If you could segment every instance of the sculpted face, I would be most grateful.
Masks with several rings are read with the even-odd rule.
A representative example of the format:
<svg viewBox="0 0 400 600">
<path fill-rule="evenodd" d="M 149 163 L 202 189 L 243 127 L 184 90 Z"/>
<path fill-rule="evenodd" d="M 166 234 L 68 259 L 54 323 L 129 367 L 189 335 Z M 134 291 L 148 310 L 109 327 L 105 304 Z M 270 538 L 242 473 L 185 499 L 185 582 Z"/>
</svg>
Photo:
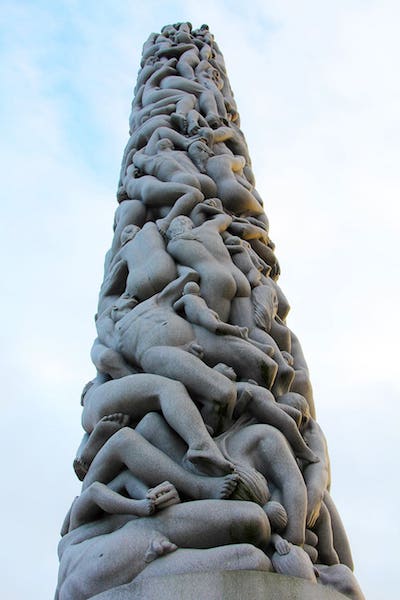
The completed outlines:
<svg viewBox="0 0 400 600">
<path fill-rule="evenodd" d="M 156 146 L 157 151 L 159 151 L 172 150 L 174 146 L 173 147 L 173 143 L 169 140 L 170 139 L 164 138 L 160 140 L 159 140 Z"/>
<path fill-rule="evenodd" d="M 269 309 L 269 312 L 271 316 L 271 321 L 276 317 L 278 309 L 278 298 L 277 294 L 275 290 L 271 288 L 269 291 L 267 301 Z"/>
<path fill-rule="evenodd" d="M 124 316 L 138 304 L 138 300 L 135 298 L 127 294 L 123 294 L 117 302 L 112 306 L 111 311 L 111 317 L 114 322 L 116 322 Z"/>
<path fill-rule="evenodd" d="M 161 29 L 161 33 L 166 37 L 168 37 L 174 35 L 176 32 L 176 28 L 172 25 L 166 25 Z"/>
<path fill-rule="evenodd" d="M 210 199 L 206 199 L 203 203 L 208 206 L 210 206 L 216 208 L 221 211 L 223 211 L 223 205 L 220 199 L 218 198 L 208 198 Z"/>
<path fill-rule="evenodd" d="M 167 236 L 170 240 L 179 235 L 192 229 L 193 229 L 193 223 L 189 217 L 181 216 L 177 216 L 179 217 L 174 218 L 171 223 L 166 233 Z"/>
<path fill-rule="evenodd" d="M 94 384 L 94 382 L 92 381 L 88 381 L 90 382 L 86 383 L 82 391 L 81 396 L 81 406 L 84 406 L 84 400 L 86 395 L 89 390 Z"/>
<path fill-rule="evenodd" d="M 211 73 L 212 73 L 212 78 L 215 84 L 217 85 L 218 89 L 222 89 L 223 85 L 223 81 L 218 70 L 214 69 L 213 69 Z"/>
<path fill-rule="evenodd" d="M 200 293 L 200 289 L 199 285 L 195 282 L 189 282 L 184 286 L 183 293 L 184 294 L 190 294 L 199 295 Z"/>
<path fill-rule="evenodd" d="M 201 162 L 207 161 L 214 154 L 212 151 L 205 143 L 200 141 L 196 141 L 189 146 L 188 151 L 189 155 L 195 163 L 196 161 Z"/>
<path fill-rule="evenodd" d="M 120 236 L 121 246 L 125 244 L 129 241 L 133 239 L 140 230 L 139 226 L 133 225 L 127 225 L 122 231 Z"/>
<path fill-rule="evenodd" d="M 242 242 L 243 240 L 237 236 L 230 236 L 225 239 L 225 244 L 228 245 L 242 245 Z"/>
<path fill-rule="evenodd" d="M 236 381 L 237 380 L 237 376 L 233 368 L 229 366 L 224 363 L 219 363 L 213 367 L 213 369 L 222 374 L 232 381 Z"/>
<path fill-rule="evenodd" d="M 282 396 L 280 396 L 279 401 L 300 411 L 302 415 L 302 424 L 306 424 L 310 418 L 310 413 L 308 404 L 306 399 L 301 395 L 295 392 L 288 392 Z"/>
</svg>

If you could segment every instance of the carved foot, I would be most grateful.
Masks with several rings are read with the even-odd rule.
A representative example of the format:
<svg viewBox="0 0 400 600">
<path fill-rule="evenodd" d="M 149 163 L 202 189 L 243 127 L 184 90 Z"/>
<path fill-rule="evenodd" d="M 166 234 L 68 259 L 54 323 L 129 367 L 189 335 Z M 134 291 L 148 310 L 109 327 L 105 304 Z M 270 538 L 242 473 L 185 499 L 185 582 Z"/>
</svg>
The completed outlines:
<svg viewBox="0 0 400 600">
<path fill-rule="evenodd" d="M 187 452 L 182 461 L 182 466 L 190 471 L 211 476 L 218 476 L 233 472 L 233 467 L 232 463 L 225 459 L 221 453 L 215 445 L 208 445 L 204 444 L 203 446 L 194 447 L 190 447 Z"/>
<path fill-rule="evenodd" d="M 177 127 L 184 136 L 187 133 L 188 129 L 188 124 L 187 120 L 184 116 L 184 115 L 178 113 L 174 113 L 172 114 L 171 115 L 171 121 L 175 127 Z"/>
<path fill-rule="evenodd" d="M 304 450 L 296 452 L 296 457 L 305 461 L 308 463 L 316 463 L 320 462 L 320 460 L 316 454 L 310 449 L 307 447 L 305 447 Z"/>
<path fill-rule="evenodd" d="M 206 116 L 206 120 L 209 126 L 213 129 L 217 129 L 221 125 L 221 121 L 218 115 L 211 113 L 210 113 Z"/>
<path fill-rule="evenodd" d="M 180 503 L 180 498 L 178 493 L 174 485 L 167 481 L 165 481 L 155 487 L 148 490 L 146 496 L 152 503 L 155 510 L 160 510 L 169 506 Z"/>
<path fill-rule="evenodd" d="M 199 477 L 199 480 L 198 499 L 226 499 L 232 496 L 237 487 L 239 480 L 239 476 L 235 473 L 226 475 L 225 477 Z"/>
<path fill-rule="evenodd" d="M 96 425 L 89 437 L 88 441 L 80 456 L 76 457 L 73 463 L 73 467 L 79 480 L 82 481 L 86 475 L 91 463 L 99 450 L 112 435 L 129 424 L 130 416 L 122 413 L 115 413 L 103 417 Z"/>
<path fill-rule="evenodd" d="M 271 390 L 276 397 L 278 397 L 288 392 L 293 381 L 295 374 L 293 369 L 288 365 L 284 366 L 280 365 L 277 373 L 276 378 Z"/>
</svg>

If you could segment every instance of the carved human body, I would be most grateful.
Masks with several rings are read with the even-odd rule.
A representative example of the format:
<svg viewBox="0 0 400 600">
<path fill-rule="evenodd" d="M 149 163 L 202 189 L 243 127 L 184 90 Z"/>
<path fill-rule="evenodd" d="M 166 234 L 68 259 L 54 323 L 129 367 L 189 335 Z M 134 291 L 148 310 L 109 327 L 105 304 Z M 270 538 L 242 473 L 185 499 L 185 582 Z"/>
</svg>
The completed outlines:
<svg viewBox="0 0 400 600">
<path fill-rule="evenodd" d="M 232 221 L 229 215 L 220 213 L 196 228 L 190 220 L 179 217 L 172 222 L 167 233 L 169 240 L 167 247 L 168 252 L 173 256 L 178 263 L 192 268 L 199 274 L 201 294 L 209 307 L 217 313 L 222 321 L 228 322 L 232 298 L 236 296 L 250 296 L 250 286 L 245 276 L 232 262 L 228 251 L 220 234 L 225 231 Z"/>
<path fill-rule="evenodd" d="M 99 319 L 97 324 L 100 341 L 119 352 L 129 362 L 142 368 L 146 371 L 164 375 L 172 379 L 179 378 L 194 397 L 206 399 L 210 391 L 206 381 L 211 375 L 207 363 L 211 367 L 223 361 L 232 366 L 239 376 L 256 380 L 260 384 L 272 387 L 277 371 L 277 365 L 271 358 L 246 340 L 229 335 L 220 336 L 199 325 L 192 324 L 175 312 L 173 306 L 180 296 L 187 281 L 186 275 L 168 284 L 162 292 L 139 304 L 116 321 L 112 333 L 106 332 Z M 167 353 L 178 362 L 171 365 L 160 358 Z M 218 403 L 223 406 L 224 400 Z M 181 370 L 177 376 L 180 364 Z M 112 318 L 107 321 L 112 322 Z"/>
<path fill-rule="evenodd" d="M 145 300 L 157 293 L 177 277 L 177 271 L 175 263 L 166 251 L 164 240 L 155 224 L 150 222 L 144 225 L 141 229 L 134 225 L 127 225 L 121 233 L 122 238 L 121 247 L 108 266 L 108 271 L 102 286 L 101 294 L 105 296 L 113 294 L 118 296 L 125 293 L 140 300 Z"/>
<path fill-rule="evenodd" d="M 139 422 L 142 417 L 149 412 L 160 410 L 169 424 L 186 442 L 189 448 L 186 456 L 187 460 L 209 474 L 231 472 L 231 464 L 223 458 L 209 434 L 201 417 L 195 405 L 183 385 L 179 382 L 156 375 L 147 373 L 141 373 L 105 383 L 97 387 L 93 386 L 85 393 L 82 420 L 83 428 L 90 434 L 102 417 L 115 413 L 121 413 L 129 416 L 133 423 Z"/>
<path fill-rule="evenodd" d="M 110 599 L 125 593 L 120 586 L 165 574 L 176 575 L 215 568 L 272 571 L 308 580 L 322 598 L 322 585 L 330 585 L 354 600 L 364 600 L 351 572 L 352 558 L 345 531 L 330 494 L 330 467 L 325 437 L 316 419 L 308 368 L 298 339 L 285 322 L 290 307 L 277 282 L 280 268 L 252 168 L 249 154 L 221 52 L 206 24 L 194 31 L 190 23 L 174 23 L 153 34 L 145 42 L 129 123 L 130 135 L 122 160 L 112 243 L 106 257 L 96 319 L 97 336 L 90 353 L 97 372 L 82 394 L 84 435 L 73 465 L 83 489 L 65 518 L 59 552 L 61 561 L 56 600 L 86 600 L 104 591 Z"/>
<path fill-rule="evenodd" d="M 276 428 L 266 425 L 253 424 L 242 427 L 234 427 L 215 440 L 223 450 L 225 456 L 229 457 L 232 462 L 252 467 L 264 475 L 270 487 L 274 487 L 273 496 L 285 507 L 288 517 L 288 523 L 284 533 L 285 538 L 296 544 L 303 544 L 305 537 L 305 527 L 307 504 L 306 488 L 289 445 L 283 435 Z M 167 454 L 170 454 L 175 461 L 180 461 L 184 455 L 185 448 L 163 419 L 155 413 L 150 413 L 142 422 L 139 429 L 143 436 Z"/>
<path fill-rule="evenodd" d="M 203 193 L 205 197 L 210 198 L 216 196 L 216 186 L 213 180 L 208 176 L 198 172 L 194 165 L 185 152 L 181 150 L 174 150 L 172 142 L 169 138 L 161 138 L 156 145 L 156 152 L 150 156 L 139 150 L 133 157 L 132 164 L 142 172 L 147 175 L 151 175 L 163 182 L 173 182 L 190 186 L 198 189 Z"/>
<path fill-rule="evenodd" d="M 197 186 L 190 185 L 177 181 L 161 182 L 155 177 L 148 175 L 137 177 L 134 174 L 136 170 L 136 166 L 132 165 L 127 169 L 127 174 L 124 181 L 124 188 L 128 197 L 129 198 L 141 200 L 146 207 L 157 208 L 171 207 L 168 216 L 168 220 L 164 219 L 165 224 L 164 227 L 166 230 L 172 219 L 182 214 L 189 214 L 192 209 L 205 198 Z"/>
<path fill-rule="evenodd" d="M 185 555 L 182 549 L 174 561 L 169 560 L 167 567 L 169 573 L 182 572 L 181 562 L 187 557 L 189 565 L 199 559 L 199 570 L 204 569 L 204 562 L 223 567 L 229 557 L 236 557 L 235 566 L 255 569 L 270 570 L 270 563 L 267 557 L 236 544 L 246 542 L 262 549 L 267 547 L 270 537 L 270 529 L 267 517 L 256 504 L 244 502 L 231 502 L 227 505 L 221 501 L 208 500 L 181 504 L 167 508 L 161 514 L 139 520 L 128 516 L 111 516 L 89 525 L 83 525 L 65 536 L 59 544 L 59 555 L 61 562 L 59 584 L 55 600 L 83 600 L 103 591 L 130 581 L 154 562 L 155 567 L 162 556 L 175 552 L 177 548 L 217 548 L 224 547 L 223 551 Z M 212 527 L 201 527 L 205 518 Z M 241 550 L 245 550 L 241 561 Z"/>
</svg>

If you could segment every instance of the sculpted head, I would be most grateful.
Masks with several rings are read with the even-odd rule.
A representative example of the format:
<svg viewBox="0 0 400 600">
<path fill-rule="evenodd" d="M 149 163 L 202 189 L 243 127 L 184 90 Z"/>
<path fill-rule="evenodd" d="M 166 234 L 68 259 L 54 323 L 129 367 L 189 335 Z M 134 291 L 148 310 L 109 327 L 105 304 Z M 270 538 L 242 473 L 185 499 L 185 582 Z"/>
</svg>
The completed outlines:
<svg viewBox="0 0 400 600">
<path fill-rule="evenodd" d="M 201 141 L 205 143 L 209 146 L 211 146 L 214 140 L 214 134 L 213 130 L 209 127 L 201 127 L 198 132 L 197 134 L 198 138 L 196 141 Z"/>
<path fill-rule="evenodd" d="M 264 476 L 259 472 L 247 465 L 235 464 L 235 472 L 238 476 L 238 485 L 230 498 L 237 500 L 251 501 L 263 506 L 268 502 L 271 496 L 267 482 Z"/>
<path fill-rule="evenodd" d="M 243 241 L 240 237 L 231 235 L 231 236 L 225 238 L 224 241 L 225 245 L 231 246 L 234 245 L 240 246 L 244 240 Z"/>
<path fill-rule="evenodd" d="M 84 402 L 85 398 L 86 395 L 89 390 L 94 384 L 93 380 L 92 380 L 85 384 L 85 385 L 82 391 L 80 400 L 81 406 L 84 406 Z"/>
<path fill-rule="evenodd" d="M 166 25 L 162 27 L 161 32 L 161 34 L 167 37 L 174 35 L 176 32 L 176 28 L 174 25 L 170 24 L 171 25 Z"/>
<path fill-rule="evenodd" d="M 215 154 L 212 151 L 207 145 L 207 144 L 202 141 L 194 141 L 188 148 L 188 153 L 193 162 L 200 162 L 200 163 L 205 161 L 209 158 Z"/>
<path fill-rule="evenodd" d="M 223 87 L 224 82 L 223 81 L 218 70 L 217 69 L 213 69 L 211 72 L 211 76 L 218 89 L 222 89 Z"/>
<path fill-rule="evenodd" d="M 224 363 L 218 363 L 212 368 L 215 370 L 225 376 L 232 381 L 236 381 L 237 380 L 237 376 L 234 370 L 231 366 L 227 365 Z"/>
<path fill-rule="evenodd" d="M 200 295 L 200 289 L 199 285 L 195 282 L 189 282 L 184 286 L 183 290 L 183 294 L 185 295 L 187 294 Z"/>
<path fill-rule="evenodd" d="M 296 409 L 301 413 L 302 417 L 302 424 L 306 424 L 310 418 L 310 414 L 309 407 L 307 400 L 302 395 L 295 392 L 288 392 L 278 398 L 277 397 L 277 401 L 292 407 Z"/>
<path fill-rule="evenodd" d="M 192 25 L 190 22 L 186 22 L 182 23 L 179 23 L 175 24 L 175 28 L 179 30 L 178 31 L 174 37 L 174 41 L 177 43 L 190 43 L 192 39 L 191 37 Z"/>
<path fill-rule="evenodd" d="M 170 240 L 180 235 L 193 229 L 193 224 L 192 220 L 188 217 L 184 216 L 178 216 L 173 219 L 167 230 L 166 234 L 168 239 Z"/>
<path fill-rule="evenodd" d="M 174 148 L 172 141 L 167 138 L 162 138 L 157 142 L 156 147 L 156 152 L 160 151 L 171 150 Z"/>
<path fill-rule="evenodd" d="M 269 285 L 268 289 L 266 294 L 264 298 L 264 301 L 269 310 L 268 311 L 270 315 L 271 319 L 271 326 L 272 324 L 272 320 L 277 316 L 278 308 L 278 297 L 276 291 L 272 285 Z"/>
<path fill-rule="evenodd" d="M 205 199 L 202 203 L 203 204 L 210 207 L 215 208 L 222 212 L 223 210 L 223 205 L 220 199 L 218 198 L 207 198 L 209 199 Z"/>
<path fill-rule="evenodd" d="M 128 225 L 122 230 L 120 238 L 121 246 L 125 244 L 129 241 L 133 239 L 140 230 L 138 226 L 131 224 L 129 225 Z"/>
<path fill-rule="evenodd" d="M 113 321 L 116 322 L 122 318 L 136 306 L 139 302 L 137 298 L 128 294 L 129 293 L 123 293 L 120 297 L 112 306 L 110 315 Z"/>
<path fill-rule="evenodd" d="M 264 505 L 264 510 L 268 517 L 270 522 L 271 528 L 274 531 L 283 531 L 287 525 L 288 520 L 287 513 L 284 507 L 278 502 L 271 500 Z"/>
<path fill-rule="evenodd" d="M 174 25 L 176 28 L 186 32 L 191 33 L 192 29 L 192 23 L 188 22 L 179 22 Z"/>
</svg>

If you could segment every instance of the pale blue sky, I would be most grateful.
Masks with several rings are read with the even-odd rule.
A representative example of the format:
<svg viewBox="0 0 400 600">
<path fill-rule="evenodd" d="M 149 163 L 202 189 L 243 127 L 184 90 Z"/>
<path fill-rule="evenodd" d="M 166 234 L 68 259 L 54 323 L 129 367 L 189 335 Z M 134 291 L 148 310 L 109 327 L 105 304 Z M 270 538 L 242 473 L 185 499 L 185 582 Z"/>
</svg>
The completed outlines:
<svg viewBox="0 0 400 600">
<path fill-rule="evenodd" d="M 170 22 L 190 20 L 196 27 L 208 22 L 224 55 L 253 161 L 259 191 L 263 197 L 282 269 L 281 285 L 293 306 L 288 325 L 298 334 L 310 366 L 320 422 L 328 438 L 333 468 L 333 495 L 345 522 L 355 555 L 356 572 L 368 600 L 389 600 L 396 597 L 399 483 L 397 459 L 399 410 L 398 354 L 400 145 L 399 6 L 396 0 L 303 0 L 144 2 L 100 0 L 72 1 L 2 1 L 0 11 L 2 88 L 0 157 L 3 168 L 2 298 L 4 319 L 2 420 L 4 494 L 1 501 L 6 543 L 2 543 L 3 591 L 6 600 L 51 598 L 57 574 L 56 546 L 59 528 L 66 510 L 79 489 L 70 466 L 81 436 L 79 396 L 84 383 L 94 375 L 88 354 L 95 334 L 93 320 L 105 251 L 110 243 L 119 165 L 127 138 L 128 118 L 142 45 L 149 33 Z"/>
</svg>

